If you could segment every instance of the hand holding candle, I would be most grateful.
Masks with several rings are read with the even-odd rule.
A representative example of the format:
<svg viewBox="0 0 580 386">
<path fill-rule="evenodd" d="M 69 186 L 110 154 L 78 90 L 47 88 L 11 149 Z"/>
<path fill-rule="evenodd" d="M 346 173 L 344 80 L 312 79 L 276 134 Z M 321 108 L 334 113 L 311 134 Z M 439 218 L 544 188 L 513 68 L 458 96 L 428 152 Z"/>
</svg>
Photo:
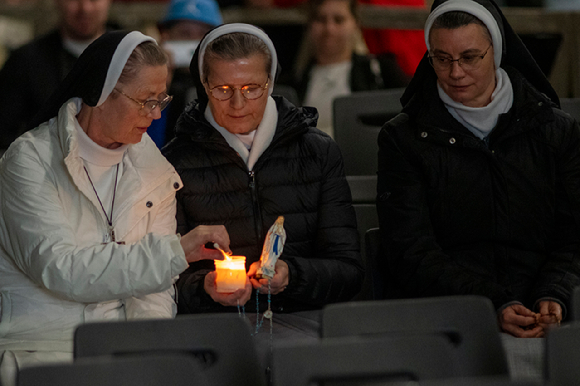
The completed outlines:
<svg viewBox="0 0 580 386">
<path fill-rule="evenodd" d="M 252 286 L 247 276 L 245 279 L 245 285 L 243 289 L 239 289 L 232 293 L 223 293 L 217 292 L 216 285 L 216 280 L 217 274 L 215 270 L 206 275 L 204 283 L 204 290 L 214 301 L 224 306 L 230 306 L 245 305 L 252 295 Z"/>
</svg>

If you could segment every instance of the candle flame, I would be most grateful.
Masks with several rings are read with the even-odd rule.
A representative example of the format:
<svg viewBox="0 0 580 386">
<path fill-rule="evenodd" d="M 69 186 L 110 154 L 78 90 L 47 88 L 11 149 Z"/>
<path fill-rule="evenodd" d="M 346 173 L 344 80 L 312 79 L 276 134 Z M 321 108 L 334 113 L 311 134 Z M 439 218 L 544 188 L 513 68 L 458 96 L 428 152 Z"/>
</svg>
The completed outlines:
<svg viewBox="0 0 580 386">
<path fill-rule="evenodd" d="M 230 256 L 224 251 L 220 249 L 220 250 L 224 257 L 224 261 L 225 260 L 231 261 L 232 260 Z"/>
</svg>

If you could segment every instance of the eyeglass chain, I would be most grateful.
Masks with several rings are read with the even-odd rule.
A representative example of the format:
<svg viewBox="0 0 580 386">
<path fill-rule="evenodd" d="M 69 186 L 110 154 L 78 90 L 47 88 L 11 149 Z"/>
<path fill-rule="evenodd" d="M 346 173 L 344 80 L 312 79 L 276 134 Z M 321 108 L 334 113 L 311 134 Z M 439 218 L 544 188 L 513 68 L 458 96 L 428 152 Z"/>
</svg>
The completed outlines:
<svg viewBox="0 0 580 386">
<path fill-rule="evenodd" d="M 84 165 L 83 167 L 85 171 L 97 198 L 97 199 L 106 218 L 108 223 L 108 228 L 111 239 L 112 242 L 116 242 L 114 228 L 112 224 L 113 214 L 114 205 L 117 185 L 119 168 L 119 164 L 117 164 L 113 194 L 111 206 L 111 210 L 110 217 L 108 215 L 99 196 L 86 167 Z"/>
</svg>

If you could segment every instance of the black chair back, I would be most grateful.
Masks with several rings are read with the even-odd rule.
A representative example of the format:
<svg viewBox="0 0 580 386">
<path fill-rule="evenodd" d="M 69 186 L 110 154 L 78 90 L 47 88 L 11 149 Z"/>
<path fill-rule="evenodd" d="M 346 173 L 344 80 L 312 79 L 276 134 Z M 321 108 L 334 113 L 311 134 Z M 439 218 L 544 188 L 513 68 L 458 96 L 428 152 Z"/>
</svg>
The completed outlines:
<svg viewBox="0 0 580 386">
<path fill-rule="evenodd" d="M 361 335 L 396 335 L 413 333 L 443 335 L 455 346 L 454 355 L 461 376 L 505 375 L 509 374 L 506 358 L 499 333 L 495 311 L 490 300 L 479 296 L 450 296 L 452 297 L 386 300 L 342 303 L 329 305 L 323 309 L 322 320 L 322 337 L 331 337 Z"/>
<path fill-rule="evenodd" d="M 251 328 L 248 321 L 235 314 L 180 315 L 175 319 L 168 319 L 114 322 L 89 323 L 79 326 L 75 332 L 74 341 L 74 358 L 83 357 L 141 355 L 173 353 L 187 353 L 197 358 L 211 385 L 221 385 L 258 386 L 266 384 L 266 376 L 259 363 L 255 346 L 251 334 Z"/>
<path fill-rule="evenodd" d="M 547 379 L 550 385 L 565 386 L 577 386 L 580 382 L 580 350 L 580 322 L 573 322 L 548 331 L 546 338 L 545 373 Z"/>
<path fill-rule="evenodd" d="M 389 120 L 398 114 L 402 108 L 400 100 L 405 88 L 398 88 L 372 91 L 357 92 L 341 97 L 337 97 L 333 102 L 333 116 L 334 138 L 341 150 L 343 157 L 347 176 L 358 175 L 365 175 L 376 176 L 378 165 L 377 159 L 378 149 L 378 134 L 382 126 Z"/>
<path fill-rule="evenodd" d="M 82 358 L 72 363 L 60 364 L 48 364 L 40 366 L 26 367 L 20 370 L 17 376 L 17 386 L 163 386 L 167 385 L 176 386 L 210 386 L 205 375 L 194 358 L 188 355 L 152 355 L 150 356 L 137 356 L 117 358 L 110 357 L 90 358 Z"/>
<path fill-rule="evenodd" d="M 580 122 L 580 98 L 560 98 L 561 109 L 569 114 L 578 121 Z"/>
<path fill-rule="evenodd" d="M 326 386 L 338 384 L 358 385 L 378 382 L 402 382 L 451 377 L 457 372 L 451 359 L 453 347 L 444 337 L 433 335 L 421 336 L 396 336 L 327 338 L 311 343 L 276 345 L 273 352 L 273 386 L 310 386 L 313 382 L 322 383 Z"/>
</svg>

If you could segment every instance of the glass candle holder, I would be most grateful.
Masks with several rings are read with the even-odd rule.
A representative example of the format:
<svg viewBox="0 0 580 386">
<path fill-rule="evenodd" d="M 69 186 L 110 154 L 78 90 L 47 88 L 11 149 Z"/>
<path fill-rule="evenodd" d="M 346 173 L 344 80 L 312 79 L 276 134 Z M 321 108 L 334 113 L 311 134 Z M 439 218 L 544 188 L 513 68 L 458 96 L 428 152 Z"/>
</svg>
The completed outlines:
<svg viewBox="0 0 580 386">
<path fill-rule="evenodd" d="M 244 289 L 246 282 L 245 256 L 229 256 L 223 260 L 214 260 L 216 271 L 216 291 L 220 293 L 232 293 L 239 289 Z"/>
</svg>

